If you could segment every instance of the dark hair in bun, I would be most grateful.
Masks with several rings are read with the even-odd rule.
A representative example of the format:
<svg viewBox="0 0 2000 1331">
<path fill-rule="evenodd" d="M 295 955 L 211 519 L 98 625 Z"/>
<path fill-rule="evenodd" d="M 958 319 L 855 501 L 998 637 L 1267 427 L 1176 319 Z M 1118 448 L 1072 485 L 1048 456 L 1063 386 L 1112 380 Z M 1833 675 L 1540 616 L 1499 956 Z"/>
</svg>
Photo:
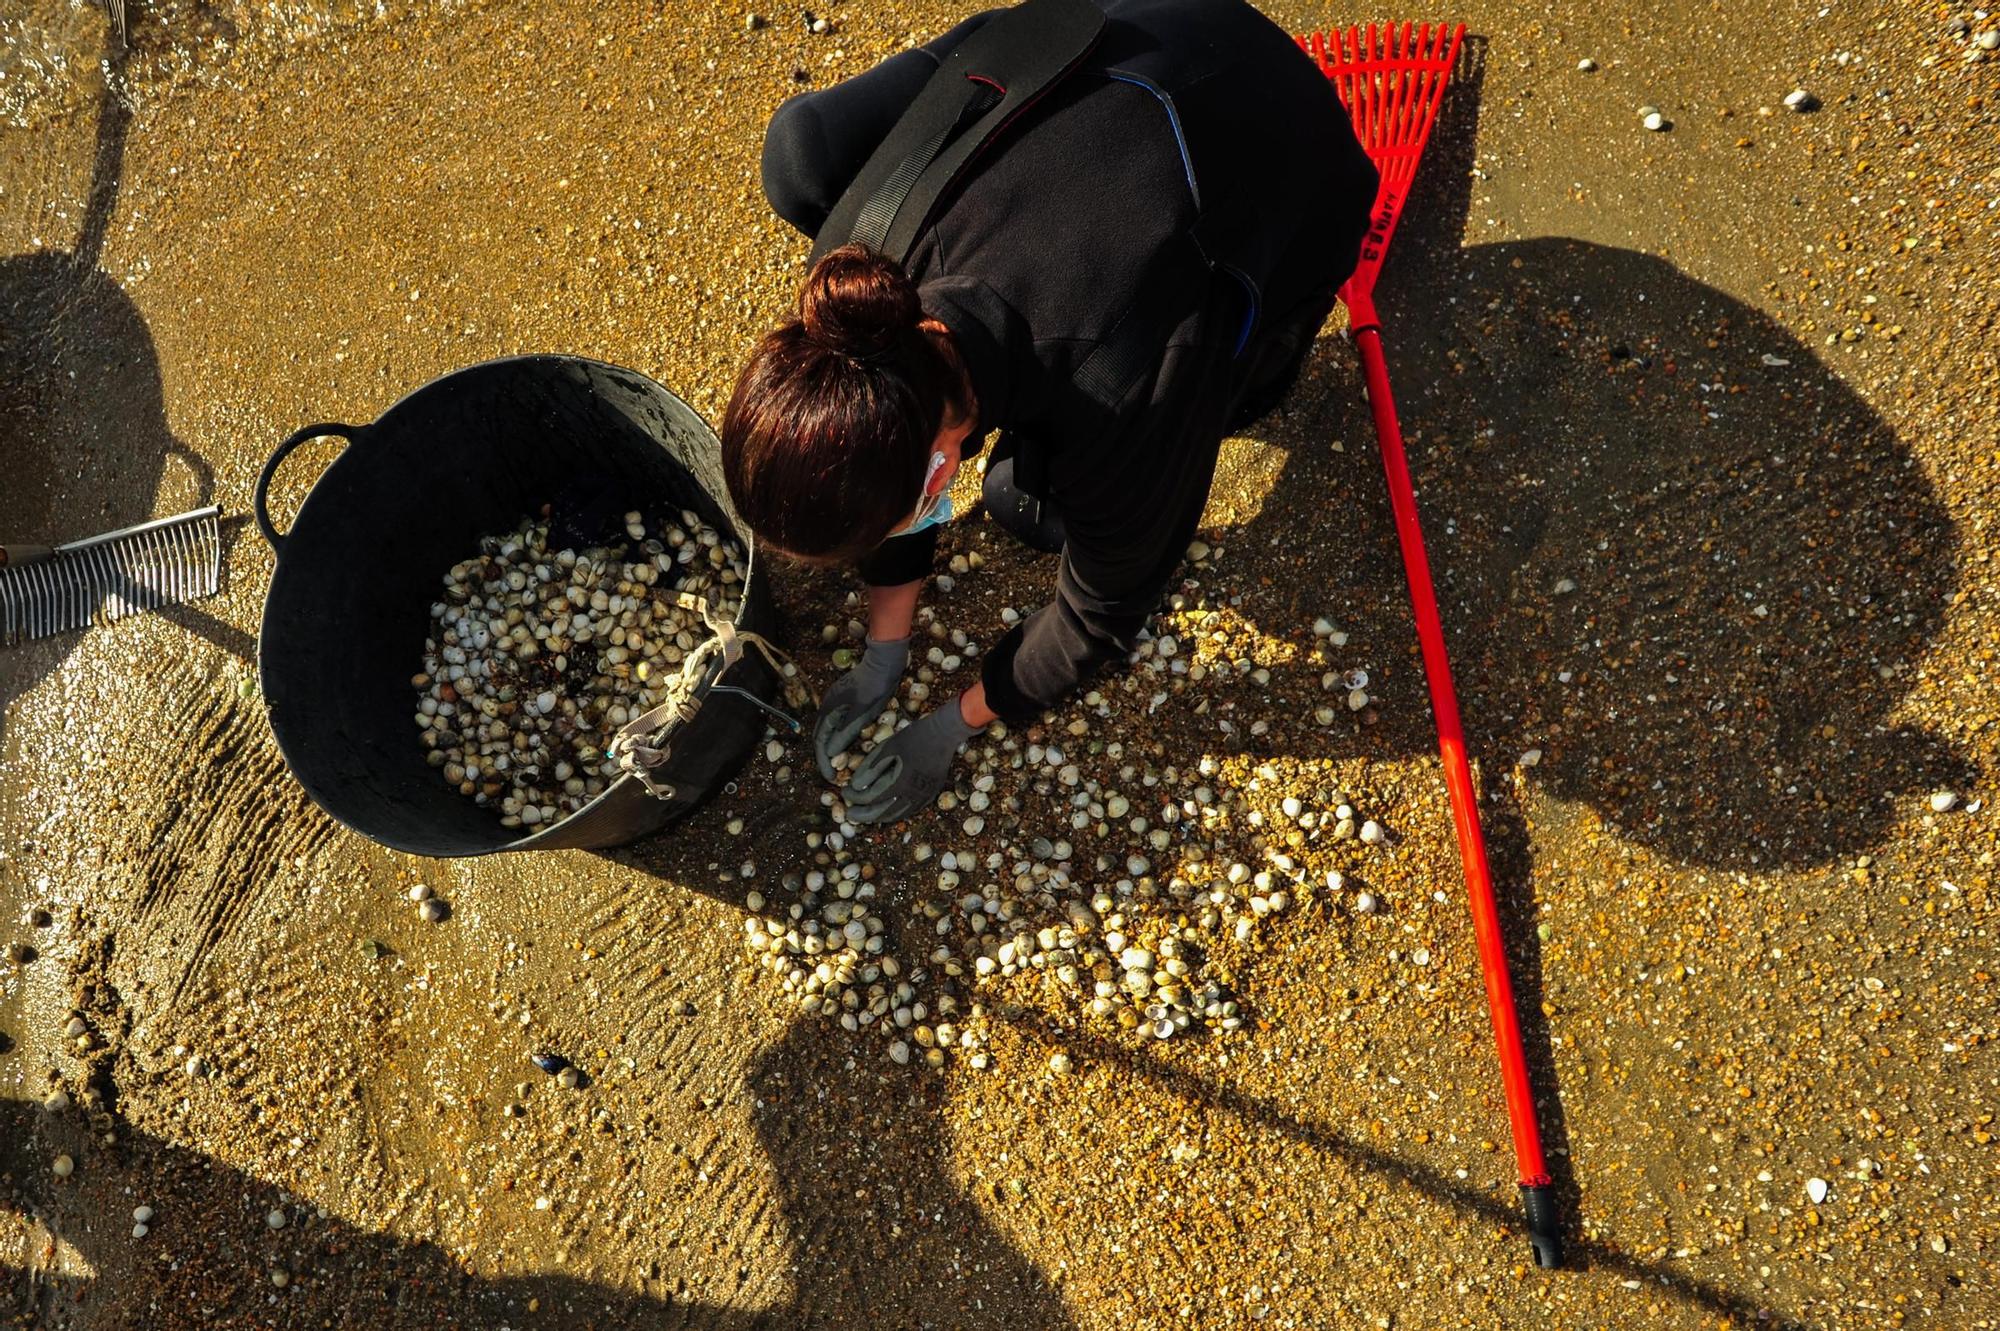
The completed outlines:
<svg viewBox="0 0 2000 1331">
<path fill-rule="evenodd" d="M 917 505 L 932 442 L 944 424 L 967 417 L 973 408 L 964 372 L 946 339 L 925 331 L 918 290 L 898 264 L 859 245 L 849 245 L 825 255 L 808 275 L 799 297 L 799 316 L 762 339 L 737 382 L 721 429 L 725 478 L 734 507 L 755 534 L 783 552 L 816 563 L 845 562 L 871 550 L 908 518 Z"/>
<path fill-rule="evenodd" d="M 801 291 L 799 302 L 800 319 L 807 339 L 825 349 L 865 360 L 889 353 L 901 336 L 914 333 L 923 316 L 916 287 L 897 265 L 857 244 L 831 251 L 813 269 Z"/>
</svg>

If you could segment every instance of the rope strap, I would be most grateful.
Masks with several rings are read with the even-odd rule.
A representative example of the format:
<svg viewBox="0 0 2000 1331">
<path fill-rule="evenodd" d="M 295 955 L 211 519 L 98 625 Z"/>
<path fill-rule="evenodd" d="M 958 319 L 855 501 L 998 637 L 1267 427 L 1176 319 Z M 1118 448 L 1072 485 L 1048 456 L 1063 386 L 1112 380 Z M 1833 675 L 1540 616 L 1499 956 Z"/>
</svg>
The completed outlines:
<svg viewBox="0 0 2000 1331">
<path fill-rule="evenodd" d="M 636 777 L 655 798 L 672 801 L 677 793 L 672 785 L 659 780 L 655 771 L 667 763 L 673 753 L 669 736 L 696 719 L 708 692 L 726 672 L 744 659 L 746 644 L 755 650 L 787 688 L 788 698 L 792 690 L 786 673 L 790 658 L 758 633 L 740 631 L 732 621 L 715 617 L 711 603 L 683 591 L 677 598 L 681 607 L 698 613 L 713 635 L 685 657 L 679 673 L 664 683 L 662 702 L 623 726 L 607 750 L 623 771 Z M 728 688 L 782 718 L 796 732 L 800 723 L 745 691 Z"/>
</svg>

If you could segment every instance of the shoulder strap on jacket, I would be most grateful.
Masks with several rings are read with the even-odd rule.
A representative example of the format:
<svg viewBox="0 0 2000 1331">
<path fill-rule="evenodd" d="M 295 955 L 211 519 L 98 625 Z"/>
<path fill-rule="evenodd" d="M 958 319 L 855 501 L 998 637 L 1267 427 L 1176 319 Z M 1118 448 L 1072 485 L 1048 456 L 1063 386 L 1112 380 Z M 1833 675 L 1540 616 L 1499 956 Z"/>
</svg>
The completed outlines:
<svg viewBox="0 0 2000 1331">
<path fill-rule="evenodd" d="M 904 263 L 942 199 L 965 168 L 988 143 L 1085 60 L 1103 33 L 1107 18 L 1090 0 L 1028 0 L 994 16 L 951 52 L 841 196 L 815 241 L 811 262 L 849 241 L 860 243 Z"/>
</svg>

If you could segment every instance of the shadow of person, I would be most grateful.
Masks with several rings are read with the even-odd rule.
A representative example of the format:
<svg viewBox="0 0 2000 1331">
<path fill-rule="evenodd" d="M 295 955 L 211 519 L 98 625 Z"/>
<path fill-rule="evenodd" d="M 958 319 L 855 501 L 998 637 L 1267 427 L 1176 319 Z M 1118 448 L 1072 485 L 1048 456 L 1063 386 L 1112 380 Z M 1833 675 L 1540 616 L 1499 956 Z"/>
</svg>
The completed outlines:
<svg viewBox="0 0 2000 1331">
<path fill-rule="evenodd" d="M 1531 748 L 1543 755 L 1532 779 L 1560 799 L 1593 806 L 1619 835 L 1684 863 L 1740 870 L 1822 866 L 1873 846 L 1895 798 L 1967 779 L 1966 763 L 1945 740 L 1893 719 L 1958 584 L 1954 523 L 1910 449 L 1828 363 L 1773 318 L 1653 256 L 1557 236 L 1460 248 L 1474 155 L 1481 44 L 1473 38 L 1466 76 L 1448 99 L 1380 289 L 1386 345 L 1471 747 L 1489 773 Z M 1259 515 L 1223 539 L 1280 557 L 1286 569 L 1246 603 L 1268 633 L 1296 638 L 1322 613 L 1353 635 L 1338 659 L 1368 666 L 1382 719 L 1313 726 L 1318 672 L 1294 671 L 1268 748 L 1304 754 L 1421 753 L 1435 747 L 1420 665 L 1411 653 L 1401 571 L 1372 435 L 1345 340 L 1323 337 L 1290 403 L 1250 432 L 1288 455 Z"/>
<path fill-rule="evenodd" d="M 73 251 L 38 251 L 0 258 L 0 473 L 0 541 L 58 544 L 149 519 L 160 502 L 180 511 L 210 503 L 215 489 L 212 469 L 200 453 L 174 437 L 166 421 L 158 357 L 145 321 L 121 285 L 98 265 L 116 205 L 130 111 L 118 93 L 124 53 L 111 55 L 102 92 L 89 193 Z M 0 697 L 15 697 L 61 665 L 76 637 L 68 633 L 10 649 L 0 681 Z M 158 613 L 242 659 L 255 654 L 250 636 L 188 605 L 165 607 Z"/>
<path fill-rule="evenodd" d="M 18 1253 L 76 1251 L 64 1275 L 44 1256 L 12 1271 L 0 1260 L 0 1314 L 15 1313 L 23 1323 L 162 1328 L 256 1325 L 383 1327 L 396 1326 L 690 1328 L 708 1331 L 800 1329 L 1066 1327 L 1072 1323 L 1056 1292 L 951 1179 L 941 1115 L 942 1079 L 912 1069 L 884 1077 L 873 1053 L 859 1065 L 840 1030 L 802 1021 L 756 1058 L 744 1090 L 777 1193 L 777 1241 L 788 1246 L 791 1297 L 776 1307 L 737 1308 L 661 1292 L 621 1289 L 561 1274 L 483 1278 L 447 1249 L 327 1217 L 271 1232 L 262 1217 L 289 1202 L 284 1191 L 187 1147 L 120 1126 L 115 1148 L 93 1144 L 77 1109 L 54 1115 L 26 1102 L 0 1101 L 0 1237 L 13 1212 L 30 1226 Z M 139 1196 L 156 1212 L 155 1226 L 142 1241 L 130 1237 L 132 1207 Z M 83 1163 L 69 1180 L 52 1180 L 48 1164 L 65 1151 Z M 288 1278 L 275 1303 L 272 1271 Z M 660 1280 L 671 1288 L 675 1275 L 663 1259 Z M 716 1215 L 718 1234 L 736 1218 Z"/>
<path fill-rule="evenodd" d="M 1464 246 L 1485 44 L 1473 37 L 1427 155 L 1380 287 L 1387 350 L 1472 754 L 1486 774 L 1483 808 L 1532 1080 L 1565 1213 L 1574 1218 L 1578 1201 L 1546 1019 L 1526 813 L 1498 778 L 1531 750 L 1540 763 L 1514 772 L 1564 802 L 1593 808 L 1612 832 L 1682 864 L 1731 871 L 1801 869 L 1833 863 L 1875 846 L 1899 796 L 1969 780 L 1966 761 L 1944 739 L 1894 719 L 1957 586 L 1953 522 L 1911 450 L 1831 366 L 1775 319 L 1653 256 L 1563 237 Z M 1267 635 L 1307 644 L 1315 617 L 1330 616 L 1350 637 L 1326 659 L 1274 668 L 1270 696 L 1237 700 L 1271 719 L 1269 735 L 1234 734 L 1246 751 L 1311 757 L 1404 757 L 1435 752 L 1435 732 L 1372 429 L 1349 342 L 1324 336 L 1290 400 L 1246 436 L 1286 453 L 1254 516 L 1208 534 L 1268 572 L 1246 589 L 1241 612 Z M 1374 705 L 1355 715 L 1320 686 L 1325 669 L 1367 668 Z M 1314 713 L 1331 702 L 1336 720 L 1323 727 Z"/>
</svg>

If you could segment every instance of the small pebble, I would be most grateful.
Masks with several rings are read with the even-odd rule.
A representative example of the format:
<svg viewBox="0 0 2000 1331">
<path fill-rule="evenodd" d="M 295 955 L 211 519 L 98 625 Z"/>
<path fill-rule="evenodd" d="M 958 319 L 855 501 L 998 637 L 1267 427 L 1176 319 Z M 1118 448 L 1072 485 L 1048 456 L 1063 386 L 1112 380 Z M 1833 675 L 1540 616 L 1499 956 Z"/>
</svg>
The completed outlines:
<svg viewBox="0 0 2000 1331">
<path fill-rule="evenodd" d="M 1578 61 L 1576 68 L 1581 72 L 1589 73 L 1597 71 L 1598 65 L 1596 61 L 1589 57 L 1585 57 Z"/>
<path fill-rule="evenodd" d="M 420 903 L 430 899 L 433 894 L 432 890 L 427 884 L 419 883 L 412 886 L 408 891 L 409 900 Z"/>
<path fill-rule="evenodd" d="M 73 1174 L 75 1167 L 75 1162 L 69 1154 L 61 1154 L 56 1157 L 51 1166 L 52 1172 L 56 1178 L 67 1178 Z"/>
<path fill-rule="evenodd" d="M 1359 839 L 1366 844 L 1380 844 L 1385 838 L 1385 833 L 1379 823 L 1371 819 L 1363 822 L 1359 830 Z"/>
<path fill-rule="evenodd" d="M 266 1222 L 268 1229 L 275 1231 L 283 1229 L 287 1222 L 287 1217 L 281 1209 L 274 1209 L 267 1213 Z"/>
<path fill-rule="evenodd" d="M 1807 113 L 1818 109 L 1820 105 L 1819 99 L 1811 92 L 1801 87 L 1784 96 L 1783 105 L 1797 113 Z"/>
<path fill-rule="evenodd" d="M 1658 132 L 1667 130 L 1670 124 L 1660 112 L 1655 110 L 1643 115 L 1641 123 L 1646 130 Z"/>
<path fill-rule="evenodd" d="M 1952 810 L 1959 803 L 1959 797 L 1955 792 L 1948 790 L 1940 790 L 1931 795 L 1929 801 L 1930 808 L 1935 812 L 1943 813 Z"/>
<path fill-rule="evenodd" d="M 64 1111 L 71 1105 L 71 1099 L 66 1091 L 59 1088 L 48 1094 L 43 1103 L 45 1110 L 51 1113 L 59 1113 Z"/>
<path fill-rule="evenodd" d="M 568 1066 L 560 1070 L 556 1075 L 557 1083 L 565 1089 L 576 1089 L 580 1082 L 580 1074 L 574 1066 Z"/>
<path fill-rule="evenodd" d="M 1049 1061 L 1049 1068 L 1052 1073 L 1059 1075 L 1067 1074 L 1072 1071 L 1073 1065 L 1071 1058 L 1065 1053 L 1058 1052 L 1051 1055 Z"/>
<path fill-rule="evenodd" d="M 1371 893 L 1364 891 L 1357 894 L 1354 901 L 1354 908 L 1357 913 L 1366 915 L 1375 913 L 1378 908 L 1377 898 Z"/>
<path fill-rule="evenodd" d="M 143 1222 L 135 1222 L 131 1231 L 133 1239 L 142 1239 L 146 1237 L 149 1232 L 149 1226 Z"/>
<path fill-rule="evenodd" d="M 143 1225 L 149 1223 L 155 1214 L 152 1207 L 144 1205 L 133 1208 L 132 1217 L 135 1223 Z"/>
<path fill-rule="evenodd" d="M 434 898 L 422 901 L 419 912 L 421 917 L 425 922 L 436 923 L 443 921 L 449 912 L 443 902 Z"/>
<path fill-rule="evenodd" d="M 1829 1194 L 1829 1185 L 1827 1181 L 1818 1177 L 1813 1177 L 1806 1181 L 1805 1190 L 1811 1202 L 1816 1205 L 1823 1203 Z"/>
</svg>

